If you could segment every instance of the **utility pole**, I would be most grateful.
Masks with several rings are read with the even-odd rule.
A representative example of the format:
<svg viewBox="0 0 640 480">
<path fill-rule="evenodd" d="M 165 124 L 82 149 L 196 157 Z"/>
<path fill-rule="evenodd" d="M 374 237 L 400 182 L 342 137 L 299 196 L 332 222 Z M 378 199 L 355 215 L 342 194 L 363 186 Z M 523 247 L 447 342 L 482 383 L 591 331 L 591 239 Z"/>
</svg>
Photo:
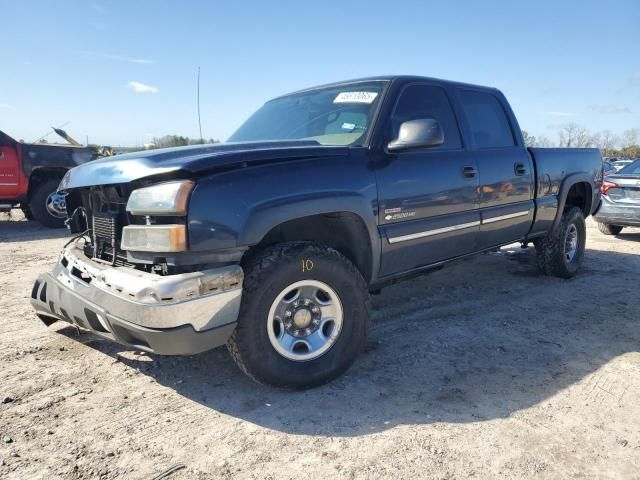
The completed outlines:
<svg viewBox="0 0 640 480">
<path fill-rule="evenodd" d="M 197 103 L 198 121 L 199 125 L 200 143 L 202 144 L 204 143 L 203 139 L 201 122 L 200 105 L 200 66 L 198 66 L 197 83 Z"/>
</svg>

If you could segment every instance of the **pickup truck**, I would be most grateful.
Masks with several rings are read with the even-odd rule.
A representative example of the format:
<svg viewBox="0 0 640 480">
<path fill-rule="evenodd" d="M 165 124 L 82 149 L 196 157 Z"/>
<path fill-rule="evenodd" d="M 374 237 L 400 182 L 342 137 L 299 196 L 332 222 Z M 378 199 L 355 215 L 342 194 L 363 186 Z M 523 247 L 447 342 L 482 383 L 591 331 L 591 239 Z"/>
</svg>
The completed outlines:
<svg viewBox="0 0 640 480">
<path fill-rule="evenodd" d="M 0 211 L 8 211 L 19 205 L 27 219 L 36 221 L 49 228 L 62 228 L 67 214 L 63 195 L 57 193 L 57 188 L 63 176 L 69 169 L 97 158 L 98 153 L 95 147 L 82 146 L 75 142 L 69 145 L 30 143 L 25 143 L 17 141 L 0 130 Z M 67 135 L 63 130 L 53 129 L 57 132 Z"/>
<path fill-rule="evenodd" d="M 273 99 L 262 106 L 225 143 L 140 152 L 98 160 L 69 170 L 58 188 L 65 195 L 69 226 L 76 236 L 62 252 L 52 272 L 40 275 L 32 288 L 31 302 L 43 323 L 65 321 L 132 348 L 168 355 L 190 355 L 226 344 L 239 367 L 257 382 L 291 388 L 308 388 L 335 379 L 353 363 L 364 344 L 368 325 L 369 295 L 398 280 L 442 267 L 446 263 L 516 242 L 535 245 L 541 273 L 569 279 L 580 269 L 585 249 L 585 218 L 599 207 L 602 160 L 598 149 L 526 149 L 516 118 L 501 91 L 490 88 L 415 76 L 389 76 L 342 82 L 304 90 Z"/>
</svg>

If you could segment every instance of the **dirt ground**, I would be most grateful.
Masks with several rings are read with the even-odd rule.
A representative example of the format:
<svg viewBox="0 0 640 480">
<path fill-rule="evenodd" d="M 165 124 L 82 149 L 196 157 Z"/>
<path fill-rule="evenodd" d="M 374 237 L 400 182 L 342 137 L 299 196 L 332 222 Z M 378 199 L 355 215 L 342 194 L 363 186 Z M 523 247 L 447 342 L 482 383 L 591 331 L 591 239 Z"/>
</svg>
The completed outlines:
<svg viewBox="0 0 640 480">
<path fill-rule="evenodd" d="M 347 375 L 326 386 L 306 392 L 282 391 L 254 384 L 237 370 L 224 348 L 186 358 L 149 356 L 108 342 L 60 323 L 47 328 L 35 317 L 29 303 L 31 284 L 38 273 L 51 268 L 65 240 L 65 234 L 4 216 L 0 220 L 0 468 L 0 479 L 104 478 L 150 479 L 175 465 L 185 465 L 169 479 L 250 478 L 306 478 L 640 478 L 640 229 L 626 229 L 619 238 L 605 237 L 588 221 L 588 249 L 582 273 L 570 281 L 537 276 L 532 249 L 509 247 L 391 287 L 373 298 L 374 318 L 367 349 Z"/>
</svg>

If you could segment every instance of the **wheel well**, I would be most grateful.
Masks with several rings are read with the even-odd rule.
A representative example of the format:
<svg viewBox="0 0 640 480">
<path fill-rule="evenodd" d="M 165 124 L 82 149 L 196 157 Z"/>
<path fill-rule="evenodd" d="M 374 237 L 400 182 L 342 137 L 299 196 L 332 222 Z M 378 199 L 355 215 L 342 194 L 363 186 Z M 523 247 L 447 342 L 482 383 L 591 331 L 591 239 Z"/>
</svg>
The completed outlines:
<svg viewBox="0 0 640 480">
<path fill-rule="evenodd" d="M 40 185 L 46 181 L 56 178 L 62 179 L 67 171 L 67 169 L 61 168 L 39 168 L 31 172 L 29 179 L 28 197 L 30 198 L 36 188 Z"/>
<path fill-rule="evenodd" d="M 258 244 L 253 246 L 245 253 L 245 258 L 273 244 L 292 241 L 313 241 L 334 248 L 345 256 L 356 266 L 367 282 L 371 281 L 372 269 L 372 249 L 368 231 L 363 220 L 358 215 L 348 212 L 333 212 L 335 213 L 322 214 L 303 217 L 285 222 L 271 229 Z"/>
<path fill-rule="evenodd" d="M 578 182 L 570 187 L 565 203 L 565 210 L 572 207 L 577 207 L 581 209 L 585 217 L 589 215 L 591 211 L 592 196 L 591 187 L 587 182 Z"/>
</svg>

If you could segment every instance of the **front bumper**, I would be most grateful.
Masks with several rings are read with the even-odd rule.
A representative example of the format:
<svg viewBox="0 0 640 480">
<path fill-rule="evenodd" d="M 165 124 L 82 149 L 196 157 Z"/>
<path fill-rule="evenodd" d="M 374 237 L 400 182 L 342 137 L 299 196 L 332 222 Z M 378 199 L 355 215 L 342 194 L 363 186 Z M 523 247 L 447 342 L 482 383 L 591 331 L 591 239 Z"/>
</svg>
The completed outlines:
<svg viewBox="0 0 640 480">
<path fill-rule="evenodd" d="M 234 330 L 240 306 L 243 276 L 242 268 L 237 265 L 183 274 L 162 276 L 124 267 L 114 267 L 87 259 L 78 248 L 71 246 L 64 250 L 52 272 L 40 275 L 33 286 L 31 302 L 38 316 L 48 325 L 57 320 L 65 321 L 89 330 L 102 337 L 139 349 L 159 354 L 174 355 L 195 354 L 224 344 Z"/>
<path fill-rule="evenodd" d="M 629 226 L 636 227 L 640 226 L 640 205 L 627 205 L 615 204 L 608 200 L 603 196 L 602 202 L 600 207 L 594 216 L 594 219 L 602 223 L 624 226 Z"/>
</svg>

